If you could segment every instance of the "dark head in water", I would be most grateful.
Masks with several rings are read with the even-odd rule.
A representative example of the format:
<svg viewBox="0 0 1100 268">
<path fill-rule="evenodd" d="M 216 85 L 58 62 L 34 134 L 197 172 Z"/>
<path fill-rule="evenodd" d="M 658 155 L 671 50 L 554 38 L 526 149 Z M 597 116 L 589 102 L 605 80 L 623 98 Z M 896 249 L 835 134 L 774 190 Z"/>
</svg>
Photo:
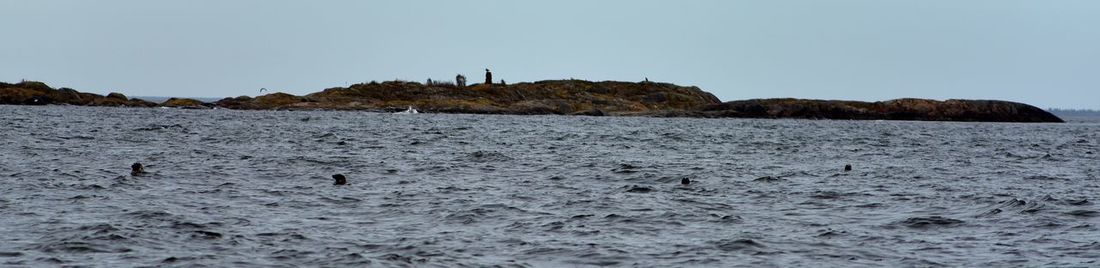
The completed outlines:
<svg viewBox="0 0 1100 268">
<path fill-rule="evenodd" d="M 852 170 L 852 166 L 849 164 L 848 164 L 844 166 L 844 171 L 850 171 Z"/>
<path fill-rule="evenodd" d="M 132 172 L 131 170 L 131 175 L 136 176 L 140 175 L 145 173 L 143 166 L 141 163 L 133 163 L 131 166 Z"/>
<path fill-rule="evenodd" d="M 336 175 L 332 175 L 332 178 L 336 181 L 332 184 L 335 185 L 346 185 L 347 183 L 346 177 L 344 175 L 340 174 L 334 174 Z"/>
<path fill-rule="evenodd" d="M 688 178 L 686 177 L 681 179 L 681 185 L 689 185 L 691 182 L 692 181 Z"/>
</svg>

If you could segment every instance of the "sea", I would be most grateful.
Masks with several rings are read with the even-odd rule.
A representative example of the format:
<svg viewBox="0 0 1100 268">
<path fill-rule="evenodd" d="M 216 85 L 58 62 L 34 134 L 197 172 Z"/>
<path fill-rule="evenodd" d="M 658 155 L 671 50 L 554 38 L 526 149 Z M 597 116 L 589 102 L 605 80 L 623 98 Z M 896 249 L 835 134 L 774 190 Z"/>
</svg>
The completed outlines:
<svg viewBox="0 0 1100 268">
<path fill-rule="evenodd" d="M 1100 118 L 1077 118 L 1063 124 L 881 121 L 860 121 L 435 114 L 398 114 L 342 111 L 257 111 L 57 106 L 0 106 L 0 267 L 134 267 L 644 267 L 1100 267 Z M 347 176 L 348 185 L 333 185 L 335 173 Z M 131 175 L 133 163 L 143 163 L 145 174 Z"/>
</svg>

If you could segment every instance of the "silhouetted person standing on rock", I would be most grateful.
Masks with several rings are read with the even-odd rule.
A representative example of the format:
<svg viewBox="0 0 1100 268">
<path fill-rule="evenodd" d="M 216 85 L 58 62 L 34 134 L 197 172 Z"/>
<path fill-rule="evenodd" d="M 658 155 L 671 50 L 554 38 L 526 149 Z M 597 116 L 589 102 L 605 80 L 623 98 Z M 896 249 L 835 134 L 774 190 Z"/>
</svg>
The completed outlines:
<svg viewBox="0 0 1100 268">
<path fill-rule="evenodd" d="M 492 74 L 490 70 L 488 69 L 484 69 L 486 70 L 485 79 L 485 84 L 492 85 Z"/>
<path fill-rule="evenodd" d="M 465 87 L 466 85 L 466 77 L 460 74 L 456 76 L 456 86 L 460 88 Z"/>
</svg>

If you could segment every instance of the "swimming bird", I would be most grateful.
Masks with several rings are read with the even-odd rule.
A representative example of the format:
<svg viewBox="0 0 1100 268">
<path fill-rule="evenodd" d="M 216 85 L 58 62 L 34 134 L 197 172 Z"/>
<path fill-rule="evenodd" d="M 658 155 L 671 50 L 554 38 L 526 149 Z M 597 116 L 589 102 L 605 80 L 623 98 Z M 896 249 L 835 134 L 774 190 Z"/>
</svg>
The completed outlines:
<svg viewBox="0 0 1100 268">
<path fill-rule="evenodd" d="M 417 114 L 419 113 L 418 110 L 417 110 L 410 106 L 408 106 L 407 110 L 402 111 L 398 112 L 395 112 L 395 114 Z"/>
<path fill-rule="evenodd" d="M 681 185 L 688 185 L 692 182 L 691 181 L 689 178 L 685 177 L 681 179 Z"/>
<path fill-rule="evenodd" d="M 844 167 L 844 171 L 850 171 L 852 170 L 852 166 L 850 164 L 846 164 Z"/>
<path fill-rule="evenodd" d="M 340 174 L 334 174 L 336 175 L 332 175 L 332 178 L 336 181 L 332 184 L 335 185 L 346 185 L 347 183 L 346 177 L 344 175 Z"/>
<path fill-rule="evenodd" d="M 131 166 L 132 172 L 131 170 L 131 175 L 134 176 L 138 176 L 146 173 L 145 172 L 143 166 L 141 163 L 133 163 Z"/>
</svg>

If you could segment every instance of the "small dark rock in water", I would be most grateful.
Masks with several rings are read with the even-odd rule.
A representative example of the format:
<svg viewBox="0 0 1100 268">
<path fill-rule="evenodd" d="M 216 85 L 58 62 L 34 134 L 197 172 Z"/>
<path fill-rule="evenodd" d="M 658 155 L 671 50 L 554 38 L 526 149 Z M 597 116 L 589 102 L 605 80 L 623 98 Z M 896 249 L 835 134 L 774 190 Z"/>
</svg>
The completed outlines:
<svg viewBox="0 0 1100 268">
<path fill-rule="evenodd" d="M 346 185 L 347 183 L 346 177 L 344 175 L 340 174 L 334 174 L 336 175 L 332 175 L 332 178 L 336 181 L 334 181 L 333 185 Z"/>
<path fill-rule="evenodd" d="M 681 179 L 681 184 L 684 185 L 689 185 L 691 182 L 692 181 L 688 178 L 686 177 Z"/>
<path fill-rule="evenodd" d="M 145 173 L 143 166 L 141 163 L 133 163 L 131 166 L 132 172 L 131 170 L 131 175 L 133 176 L 137 176 L 141 175 Z"/>
<path fill-rule="evenodd" d="M 852 170 L 852 166 L 849 164 L 848 164 L 844 166 L 844 171 L 850 171 Z"/>
</svg>

